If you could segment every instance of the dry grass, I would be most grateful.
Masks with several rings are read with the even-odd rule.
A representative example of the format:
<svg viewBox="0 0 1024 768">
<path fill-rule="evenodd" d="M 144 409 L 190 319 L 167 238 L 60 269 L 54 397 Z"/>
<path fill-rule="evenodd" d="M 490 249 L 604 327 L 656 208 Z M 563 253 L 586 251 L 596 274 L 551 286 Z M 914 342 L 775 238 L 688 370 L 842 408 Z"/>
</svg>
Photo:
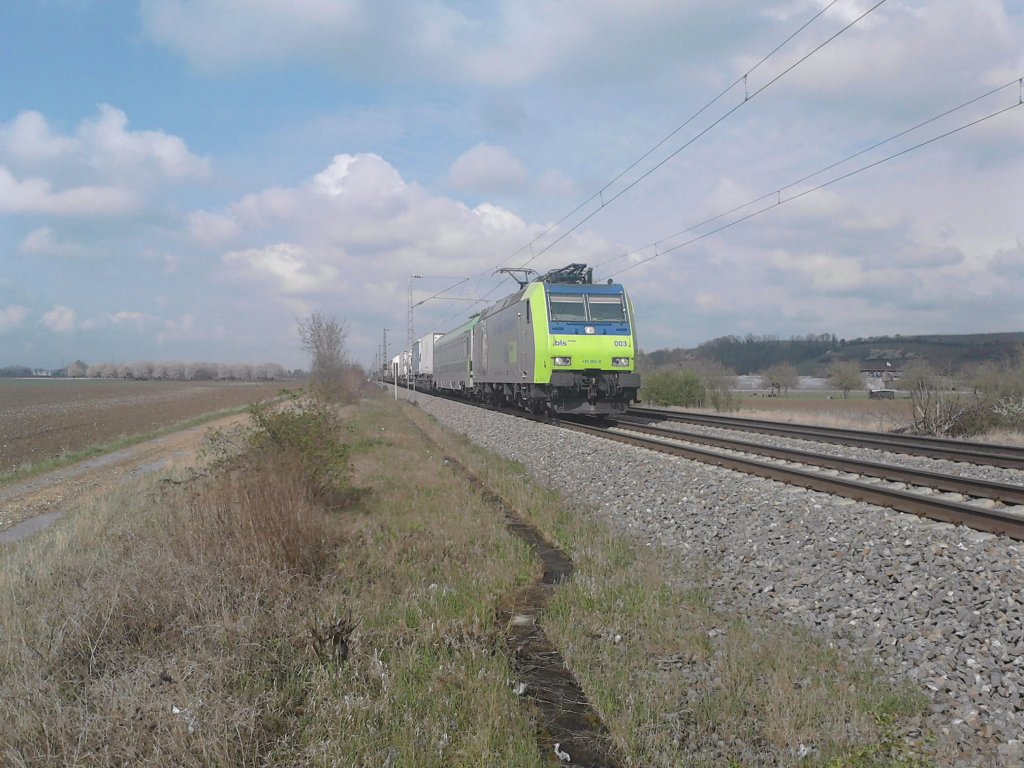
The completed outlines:
<svg viewBox="0 0 1024 768">
<path fill-rule="evenodd" d="M 801 765 L 910 765 L 886 724 L 918 709 L 920 702 L 878 681 L 867 665 L 843 657 L 791 628 L 755 625 L 712 612 L 695 566 L 672 571 L 655 555 L 612 535 L 553 494 L 530 484 L 520 469 L 474 449 L 411 408 L 370 403 L 333 429 L 348 448 L 305 438 L 302 419 L 286 423 L 282 440 L 258 439 L 205 480 L 176 484 L 147 480 L 65 518 L 55 528 L 0 552 L 0 697 L 7 707 L 0 735 L 0 763 L 15 766 L 288 766 L 543 766 L 526 708 L 514 693 L 494 608 L 537 576 L 539 566 L 526 548 L 409 424 L 410 416 L 571 554 L 578 565 L 575 579 L 557 592 L 543 621 L 633 766 L 721 764 L 716 757 L 729 754 L 736 765 L 795 765 L 800 743 L 814 749 Z M 344 455 L 352 466 L 312 474 L 308 451 L 320 457 Z M 361 492 L 336 486 L 344 479 Z"/>
<path fill-rule="evenodd" d="M 540 765 L 532 726 L 511 689 L 509 667 L 497 648 L 494 606 L 500 596 L 531 578 L 535 567 L 527 550 L 504 531 L 503 524 L 403 426 L 402 418 L 371 405 L 340 427 L 353 456 L 353 477 L 363 490 L 344 508 L 326 506 L 324 488 L 309 482 L 307 461 L 264 442 L 205 481 L 178 485 L 147 480 L 63 520 L 56 528 L 4 550 L 0 592 L 0 696 L 7 712 L 0 734 L 0 763 L 13 766 L 216 765 Z"/>
<path fill-rule="evenodd" d="M 900 397 L 893 401 L 869 400 L 862 392 L 845 400 L 833 393 L 833 399 L 827 399 L 823 393 L 807 394 L 791 394 L 787 397 L 769 398 L 747 396 L 742 398 L 740 412 L 735 415 L 747 418 L 839 428 L 884 432 L 909 429 L 914 422 L 913 405 L 909 397 Z M 993 428 L 967 439 L 975 441 L 1024 446 L 1024 432 L 1007 428 Z M 711 414 L 716 412 L 710 409 L 686 409 Z"/>
<path fill-rule="evenodd" d="M 770 401 L 766 399 L 749 398 L 744 400 L 742 411 L 736 415 L 746 418 L 837 428 L 884 432 L 908 429 L 913 421 L 910 400 L 885 401 L 843 400 L 825 401 L 821 400 L 781 399 Z M 1020 446 L 1024 446 L 1024 433 L 1006 428 L 994 428 L 967 438 L 971 441 Z M 697 411 L 712 414 L 716 412 L 707 409 Z M 774 407 L 766 407 L 766 402 L 773 402 Z"/>
</svg>

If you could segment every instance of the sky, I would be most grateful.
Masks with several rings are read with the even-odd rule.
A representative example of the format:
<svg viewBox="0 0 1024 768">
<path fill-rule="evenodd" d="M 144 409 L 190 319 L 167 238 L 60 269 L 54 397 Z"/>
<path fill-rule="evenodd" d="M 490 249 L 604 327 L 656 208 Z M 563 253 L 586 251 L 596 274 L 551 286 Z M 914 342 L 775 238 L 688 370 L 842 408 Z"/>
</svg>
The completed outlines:
<svg viewBox="0 0 1024 768">
<path fill-rule="evenodd" d="M 0 5 L 0 365 L 58 368 L 62 363 L 194 360 L 309 366 L 299 345 L 298 322 L 316 310 L 345 323 L 351 359 L 370 366 L 387 327 L 390 354 L 406 344 L 410 289 L 416 336 L 448 330 L 516 287 L 498 268 L 529 267 L 542 272 L 577 261 L 595 266 L 595 279 L 622 282 L 634 302 L 640 348 L 689 347 L 719 336 L 835 334 L 842 338 L 895 334 L 1024 331 L 1024 63 L 1023 0 L 761 0 L 424 0 L 37 0 Z"/>
</svg>

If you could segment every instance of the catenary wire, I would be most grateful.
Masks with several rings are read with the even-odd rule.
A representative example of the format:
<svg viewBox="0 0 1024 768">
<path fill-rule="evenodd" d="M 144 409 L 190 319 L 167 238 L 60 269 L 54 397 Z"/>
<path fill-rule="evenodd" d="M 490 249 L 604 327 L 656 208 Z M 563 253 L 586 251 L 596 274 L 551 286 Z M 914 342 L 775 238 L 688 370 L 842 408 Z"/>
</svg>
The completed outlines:
<svg viewBox="0 0 1024 768">
<path fill-rule="evenodd" d="M 590 196 L 558 220 L 553 223 L 527 243 L 498 263 L 495 269 L 532 246 L 591 202 L 602 197 L 603 193 L 670 140 L 684 128 L 716 103 L 735 87 L 746 81 L 749 76 L 839 1 L 832 0 L 744 73 L 731 83 L 632 163 Z"/>
<path fill-rule="evenodd" d="M 893 141 L 1011 87 L 1019 86 L 1020 80 L 1015 79 L 1005 84 L 999 86 L 902 131 L 800 178 L 786 185 L 754 198 L 745 203 L 689 226 L 681 230 L 623 254 L 617 255 L 595 265 L 595 269 L 604 267 L 623 258 L 627 258 L 650 248 L 656 248 L 663 243 L 704 226 L 770 198 L 779 199 L 783 192 Z"/>
<path fill-rule="evenodd" d="M 881 159 L 868 164 L 785 199 L 779 199 L 774 203 L 684 242 L 666 249 L 609 274 L 605 276 L 610 278 L 628 271 L 636 267 L 704 239 L 787 203 L 823 189 L 836 183 L 916 150 L 1022 106 L 1024 102 L 1018 101 L 1017 103 L 997 110 L 989 114 L 926 140 Z"/>
<path fill-rule="evenodd" d="M 758 95 L 801 64 L 882 5 L 887 0 L 880 0 L 877 3 L 830 37 L 795 62 L 755 91 L 745 96 L 744 100 L 733 107 L 655 165 L 614 195 L 607 201 L 602 200 L 602 204 L 530 258 L 526 263 L 529 263 L 552 248 L 610 204 L 623 195 L 705 135 Z"/>
<path fill-rule="evenodd" d="M 572 211 L 521 248 L 498 263 L 497 267 L 527 248 L 531 248 L 531 256 L 523 265 L 529 264 L 552 248 L 610 204 L 619 198 L 709 132 L 755 97 L 773 85 L 858 23 L 887 1 L 879 0 L 872 6 L 756 90 L 744 95 L 744 99 L 675 150 L 607 200 L 603 200 L 603 194 L 607 189 L 674 136 L 683 128 L 740 83 L 805 29 L 839 0 L 833 0 L 823 8 L 736 80 L 632 164 Z M 557 238 L 539 251 L 534 251 L 533 246 L 536 242 L 570 217 L 597 198 L 601 198 L 601 205 L 581 219 Z M 503 279 L 480 297 L 481 302 L 497 291 L 508 279 Z M 477 286 L 487 274 L 481 274 L 477 282 Z"/>
</svg>

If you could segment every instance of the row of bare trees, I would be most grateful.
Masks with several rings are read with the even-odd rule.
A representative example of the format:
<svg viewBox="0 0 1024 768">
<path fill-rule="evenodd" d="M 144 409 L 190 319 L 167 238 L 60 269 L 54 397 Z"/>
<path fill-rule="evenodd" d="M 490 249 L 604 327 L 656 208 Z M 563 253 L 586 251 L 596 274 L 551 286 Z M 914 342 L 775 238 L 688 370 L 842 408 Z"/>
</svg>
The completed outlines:
<svg viewBox="0 0 1024 768">
<path fill-rule="evenodd" d="M 65 368 L 64 372 L 66 377 L 141 380 L 178 380 L 182 381 L 213 380 L 251 381 L 264 380 L 282 380 L 292 377 L 291 373 L 282 366 L 276 363 L 252 364 L 235 363 L 231 364 L 203 362 L 173 361 L 138 361 L 127 363 L 111 363 L 89 364 L 77 359 Z"/>
</svg>

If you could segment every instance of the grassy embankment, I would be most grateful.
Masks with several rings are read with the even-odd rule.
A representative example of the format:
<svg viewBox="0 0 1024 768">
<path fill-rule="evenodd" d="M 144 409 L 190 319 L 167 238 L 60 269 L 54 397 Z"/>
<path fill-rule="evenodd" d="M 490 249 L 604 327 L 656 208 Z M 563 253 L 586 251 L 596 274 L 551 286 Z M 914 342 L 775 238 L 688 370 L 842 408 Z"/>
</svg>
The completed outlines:
<svg viewBox="0 0 1024 768">
<path fill-rule="evenodd" d="M 798 632 L 713 614 L 699 584 L 676 588 L 680 575 L 654 554 L 607 533 L 552 494 L 531 484 L 518 468 L 486 454 L 442 429 L 414 409 L 380 402 L 362 405 L 340 425 L 318 409 L 261 417 L 243 456 L 222 460 L 206 479 L 179 484 L 145 480 L 63 520 L 54 529 L 4 550 L 0 590 L 0 695 L 8 715 L 0 736 L 0 757 L 10 765 L 366 765 L 413 766 L 543 765 L 526 708 L 516 696 L 495 617 L 496 604 L 536 576 L 539 566 L 499 518 L 411 427 L 410 418 L 481 475 L 576 559 L 576 578 L 557 593 L 544 622 L 633 765 L 699 765 L 706 746 L 735 756 L 736 764 L 796 764 L 801 743 L 810 751 L 801 765 L 910 765 L 894 729 L 924 706 L 914 694 L 882 684 L 865 664 L 843 658 Z"/>
</svg>

